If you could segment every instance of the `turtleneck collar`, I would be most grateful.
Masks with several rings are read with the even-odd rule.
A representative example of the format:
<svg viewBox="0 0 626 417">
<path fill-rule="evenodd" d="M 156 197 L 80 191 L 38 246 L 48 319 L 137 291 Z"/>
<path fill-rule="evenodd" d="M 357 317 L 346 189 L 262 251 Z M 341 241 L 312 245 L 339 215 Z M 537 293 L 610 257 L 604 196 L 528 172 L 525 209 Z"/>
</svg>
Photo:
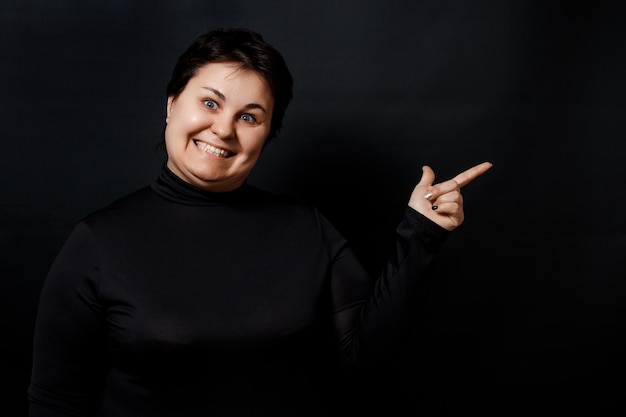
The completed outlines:
<svg viewBox="0 0 626 417">
<path fill-rule="evenodd" d="M 184 181 L 176 175 L 164 164 L 158 178 L 151 184 L 151 188 L 160 196 L 166 199 L 180 204 L 200 206 L 221 205 L 248 201 L 252 195 L 254 189 L 245 183 L 237 189 L 229 192 L 209 192 L 196 187 Z"/>
</svg>

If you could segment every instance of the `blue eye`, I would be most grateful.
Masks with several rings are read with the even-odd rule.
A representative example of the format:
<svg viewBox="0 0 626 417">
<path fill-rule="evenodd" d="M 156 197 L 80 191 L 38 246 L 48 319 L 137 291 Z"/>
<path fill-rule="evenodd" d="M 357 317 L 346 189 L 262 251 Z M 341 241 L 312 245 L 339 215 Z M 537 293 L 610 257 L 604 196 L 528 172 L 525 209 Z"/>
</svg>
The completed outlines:
<svg viewBox="0 0 626 417">
<path fill-rule="evenodd" d="M 254 123 L 256 122 L 256 118 L 250 114 L 246 113 L 241 115 L 241 119 L 249 123 Z"/>
<path fill-rule="evenodd" d="M 217 108 L 217 104 L 214 100 L 208 99 L 206 100 L 204 100 L 204 105 L 208 108 L 212 109 L 216 109 Z"/>
</svg>

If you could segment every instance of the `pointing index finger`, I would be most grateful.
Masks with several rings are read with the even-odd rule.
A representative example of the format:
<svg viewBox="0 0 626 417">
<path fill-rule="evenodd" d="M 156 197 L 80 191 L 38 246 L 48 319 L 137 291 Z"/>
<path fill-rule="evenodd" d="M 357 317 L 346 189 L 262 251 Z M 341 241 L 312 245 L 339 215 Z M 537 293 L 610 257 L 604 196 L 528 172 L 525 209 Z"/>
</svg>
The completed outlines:
<svg viewBox="0 0 626 417">
<path fill-rule="evenodd" d="M 468 184 L 491 168 L 493 164 L 490 162 L 484 162 L 479 164 L 460 173 L 453 178 L 454 182 L 455 180 L 459 186 L 459 187 L 463 187 Z"/>
</svg>

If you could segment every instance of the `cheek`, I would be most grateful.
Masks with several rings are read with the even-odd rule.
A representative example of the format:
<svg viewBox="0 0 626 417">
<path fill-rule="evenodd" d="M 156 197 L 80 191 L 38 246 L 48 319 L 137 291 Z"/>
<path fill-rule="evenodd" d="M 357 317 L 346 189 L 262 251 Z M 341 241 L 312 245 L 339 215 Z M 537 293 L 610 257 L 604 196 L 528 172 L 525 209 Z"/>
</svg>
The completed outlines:
<svg viewBox="0 0 626 417">
<path fill-rule="evenodd" d="M 198 112 L 188 108 L 188 106 L 181 107 L 182 103 L 172 110 L 167 121 L 167 126 L 170 127 L 172 132 L 192 131 L 200 128 L 205 121 Z"/>
<path fill-rule="evenodd" d="M 184 150 L 188 142 L 188 138 L 193 135 L 189 130 L 189 123 L 181 123 L 181 121 L 175 117 L 171 117 L 170 122 L 166 125 L 164 135 L 166 152 L 171 156 L 178 154 Z"/>
<path fill-rule="evenodd" d="M 262 134 L 264 135 L 256 135 L 252 138 L 250 140 L 247 147 L 249 151 L 250 154 L 254 154 L 258 157 L 260 154 L 263 148 L 263 146 L 266 140 L 267 134 Z"/>
<path fill-rule="evenodd" d="M 205 121 L 206 117 L 205 118 L 201 118 L 200 116 L 196 114 L 190 113 L 188 117 L 187 118 L 186 123 L 191 127 L 198 126 L 202 125 Z"/>
</svg>

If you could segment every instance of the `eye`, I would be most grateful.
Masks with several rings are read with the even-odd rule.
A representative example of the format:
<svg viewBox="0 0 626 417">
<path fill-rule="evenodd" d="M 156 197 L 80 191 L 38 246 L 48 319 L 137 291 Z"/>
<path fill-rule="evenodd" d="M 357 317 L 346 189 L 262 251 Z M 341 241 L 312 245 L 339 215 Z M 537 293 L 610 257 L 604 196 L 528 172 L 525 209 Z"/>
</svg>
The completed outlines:
<svg viewBox="0 0 626 417">
<path fill-rule="evenodd" d="M 214 100 L 208 99 L 207 99 L 203 101 L 203 102 L 206 107 L 210 109 L 215 109 L 219 106 L 217 104 Z"/>
<path fill-rule="evenodd" d="M 256 123 L 257 121 L 257 119 L 252 115 L 248 113 L 245 113 L 240 116 L 240 117 L 242 120 L 248 123 Z"/>
</svg>

